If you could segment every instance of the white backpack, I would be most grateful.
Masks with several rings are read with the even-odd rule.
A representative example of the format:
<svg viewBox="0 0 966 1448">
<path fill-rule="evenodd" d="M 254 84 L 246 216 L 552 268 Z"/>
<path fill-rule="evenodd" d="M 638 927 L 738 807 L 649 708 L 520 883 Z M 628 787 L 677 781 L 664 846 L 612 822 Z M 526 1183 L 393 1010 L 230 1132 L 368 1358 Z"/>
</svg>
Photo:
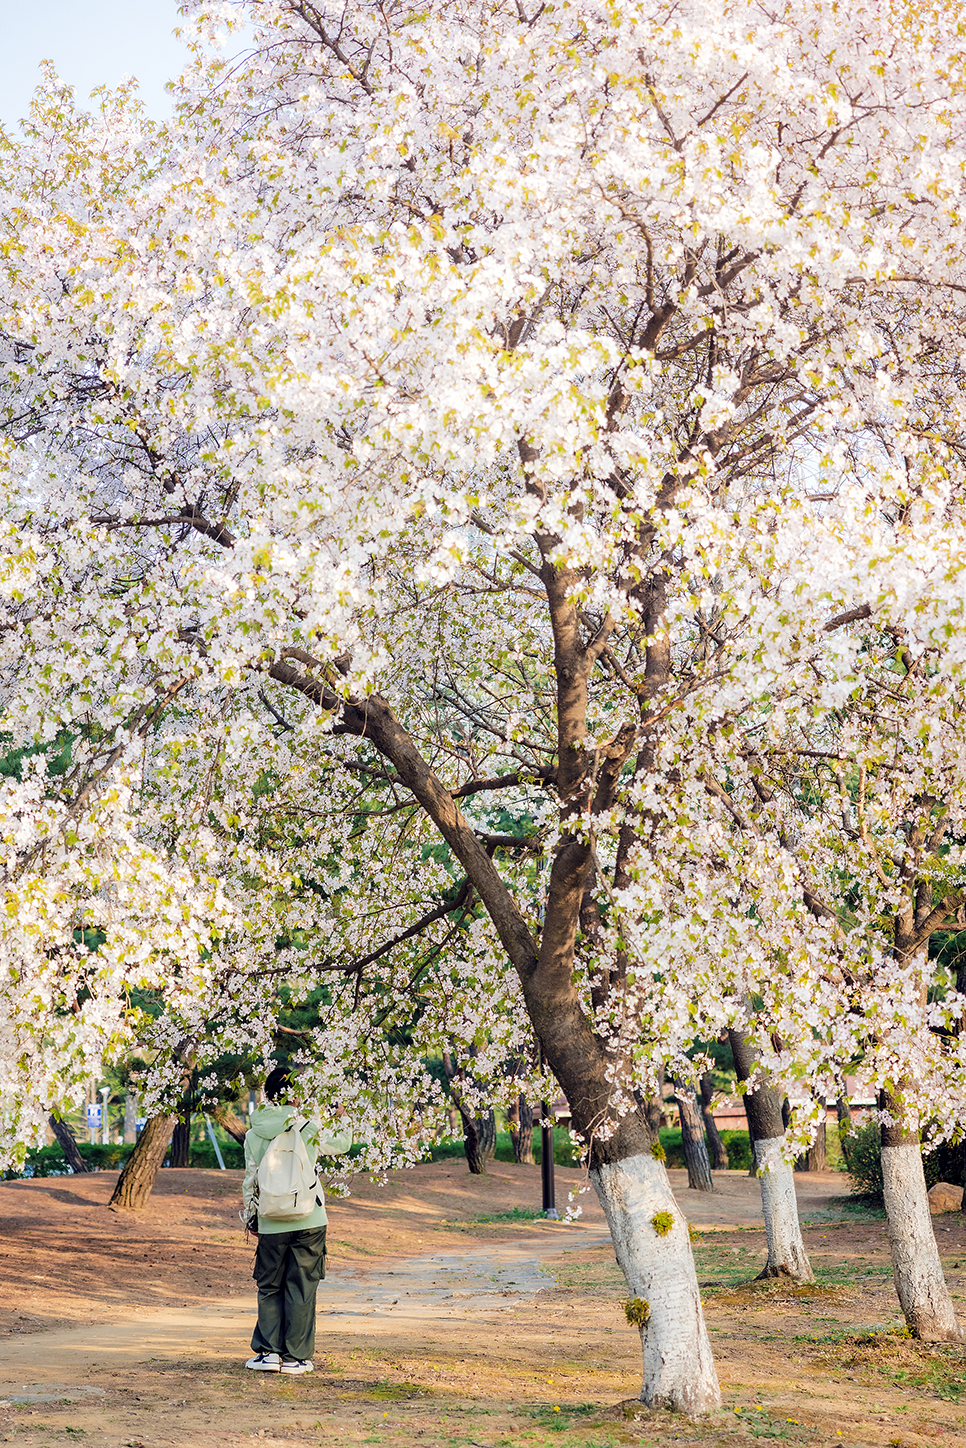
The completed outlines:
<svg viewBox="0 0 966 1448">
<path fill-rule="evenodd" d="M 297 1122 L 293 1117 L 291 1125 L 272 1140 L 258 1166 L 256 1203 L 259 1216 L 278 1221 L 296 1221 L 309 1215 L 318 1203 L 318 1183 L 315 1165 L 310 1159 Z"/>
</svg>

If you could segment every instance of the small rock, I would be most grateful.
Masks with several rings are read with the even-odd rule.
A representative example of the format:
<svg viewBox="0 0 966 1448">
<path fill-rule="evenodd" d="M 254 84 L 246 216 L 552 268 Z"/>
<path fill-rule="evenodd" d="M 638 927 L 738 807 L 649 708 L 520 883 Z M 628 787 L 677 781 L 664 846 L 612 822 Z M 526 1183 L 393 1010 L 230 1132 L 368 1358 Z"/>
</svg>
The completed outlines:
<svg viewBox="0 0 966 1448">
<path fill-rule="evenodd" d="M 928 1192 L 929 1205 L 930 1213 L 934 1215 L 952 1211 L 961 1211 L 963 1200 L 963 1187 L 944 1182 L 938 1182 Z"/>
</svg>

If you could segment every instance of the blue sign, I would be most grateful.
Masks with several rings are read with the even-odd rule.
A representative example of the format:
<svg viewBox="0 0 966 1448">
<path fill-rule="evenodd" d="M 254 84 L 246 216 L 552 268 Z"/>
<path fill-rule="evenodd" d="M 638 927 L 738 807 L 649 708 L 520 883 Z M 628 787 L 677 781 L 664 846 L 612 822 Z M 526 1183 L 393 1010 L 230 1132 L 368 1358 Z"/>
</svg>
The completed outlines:
<svg viewBox="0 0 966 1448">
<path fill-rule="evenodd" d="M 88 1103 L 86 1116 L 88 1129 L 92 1130 L 100 1128 L 102 1120 L 102 1109 L 100 1103 Z"/>
</svg>

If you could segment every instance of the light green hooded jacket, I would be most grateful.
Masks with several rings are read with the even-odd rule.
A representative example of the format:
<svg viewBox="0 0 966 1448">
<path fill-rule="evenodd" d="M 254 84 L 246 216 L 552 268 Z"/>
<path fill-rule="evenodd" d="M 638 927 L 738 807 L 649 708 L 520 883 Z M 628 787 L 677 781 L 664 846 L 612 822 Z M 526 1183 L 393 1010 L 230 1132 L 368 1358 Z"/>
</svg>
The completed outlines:
<svg viewBox="0 0 966 1448">
<path fill-rule="evenodd" d="M 285 1103 L 266 1103 L 255 1110 L 251 1117 L 250 1127 L 245 1137 L 245 1174 L 242 1188 L 244 1217 L 247 1221 L 251 1212 L 258 1167 L 271 1141 L 290 1126 L 293 1120 L 306 1120 L 301 1132 L 310 1159 L 315 1163 L 320 1155 L 337 1155 L 347 1152 L 352 1144 L 351 1136 L 343 1133 L 323 1132 L 320 1121 Z M 292 1222 L 258 1218 L 258 1233 L 266 1235 L 326 1226 L 327 1221 L 321 1184 L 317 1193 L 321 1203 L 307 1216 Z"/>
</svg>

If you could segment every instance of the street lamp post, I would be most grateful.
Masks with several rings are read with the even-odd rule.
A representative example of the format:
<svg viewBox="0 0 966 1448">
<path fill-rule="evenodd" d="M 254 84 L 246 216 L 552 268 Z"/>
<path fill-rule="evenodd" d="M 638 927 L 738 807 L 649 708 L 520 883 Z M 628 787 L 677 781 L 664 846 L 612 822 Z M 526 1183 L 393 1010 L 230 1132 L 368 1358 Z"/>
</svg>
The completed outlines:
<svg viewBox="0 0 966 1448">
<path fill-rule="evenodd" d="M 108 1097 L 110 1093 L 110 1086 L 104 1086 L 100 1088 L 100 1094 L 102 1098 L 102 1144 L 109 1145 L 108 1104 Z"/>
</svg>

